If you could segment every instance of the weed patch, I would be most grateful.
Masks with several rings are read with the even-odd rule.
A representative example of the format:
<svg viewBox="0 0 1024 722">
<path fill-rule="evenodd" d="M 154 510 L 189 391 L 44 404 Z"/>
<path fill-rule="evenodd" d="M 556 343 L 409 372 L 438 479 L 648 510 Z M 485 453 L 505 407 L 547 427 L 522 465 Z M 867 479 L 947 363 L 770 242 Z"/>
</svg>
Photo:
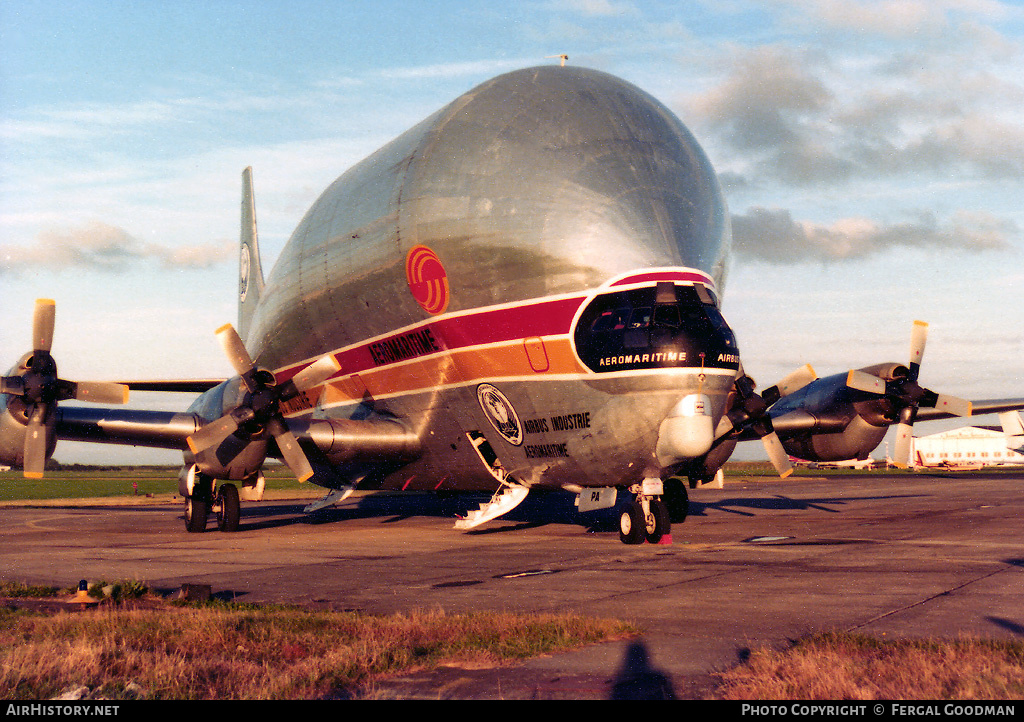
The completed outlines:
<svg viewBox="0 0 1024 722">
<path fill-rule="evenodd" d="M 633 634 L 637 631 L 621 621 L 583 619 L 571 614 L 521 615 L 498 613 L 458 614 L 427 612 L 382 616 L 282 608 L 259 609 L 234 608 L 224 605 L 170 606 L 160 609 L 140 609 L 111 605 L 86 612 L 49 615 L 21 612 L 4 614 L 0 628 L 0 699 L 47 699 L 70 689 L 87 688 L 90 698 L 209 699 L 304 699 L 358 697 L 366 686 L 384 677 L 444 663 L 497 665 Z"/>
</svg>

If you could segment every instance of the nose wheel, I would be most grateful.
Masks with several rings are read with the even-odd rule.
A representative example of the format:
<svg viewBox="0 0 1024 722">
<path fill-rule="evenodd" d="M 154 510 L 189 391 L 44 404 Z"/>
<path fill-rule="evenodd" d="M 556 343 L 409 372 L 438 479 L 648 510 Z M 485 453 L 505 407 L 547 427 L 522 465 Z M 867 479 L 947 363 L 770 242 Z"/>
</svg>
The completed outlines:
<svg viewBox="0 0 1024 722">
<path fill-rule="evenodd" d="M 646 542 L 653 544 L 659 544 L 670 535 L 671 527 L 669 508 L 660 495 L 654 496 L 641 490 L 636 493 L 636 497 L 621 511 L 619 523 L 620 539 L 624 544 L 640 544 Z"/>
<path fill-rule="evenodd" d="M 218 489 L 215 505 L 215 509 L 217 517 L 218 529 L 224 532 L 233 532 L 238 530 L 240 511 L 239 494 L 237 488 L 234 484 L 226 483 L 221 485 Z"/>
<path fill-rule="evenodd" d="M 236 532 L 239 526 L 240 510 L 239 493 L 236 486 L 230 483 L 221 484 L 214 492 L 213 479 L 204 475 L 197 475 L 197 482 L 190 496 L 185 497 L 185 517 L 186 529 L 191 533 L 200 533 L 205 532 L 211 511 L 215 516 L 218 529 L 224 532 Z"/>
</svg>

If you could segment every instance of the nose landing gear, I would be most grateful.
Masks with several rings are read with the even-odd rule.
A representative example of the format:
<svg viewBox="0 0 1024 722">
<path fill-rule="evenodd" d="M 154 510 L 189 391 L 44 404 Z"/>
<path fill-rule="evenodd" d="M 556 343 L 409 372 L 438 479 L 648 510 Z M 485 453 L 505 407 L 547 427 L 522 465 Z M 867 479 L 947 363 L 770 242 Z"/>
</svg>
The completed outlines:
<svg viewBox="0 0 1024 722">
<path fill-rule="evenodd" d="M 200 533 L 205 532 L 209 515 L 212 511 L 216 517 L 218 529 L 224 532 L 233 532 L 238 530 L 240 514 L 239 494 L 236 485 L 229 483 L 223 483 L 214 491 L 212 477 L 196 474 L 196 481 L 191 494 L 185 497 L 185 517 L 186 529 L 191 533 Z"/>
<path fill-rule="evenodd" d="M 636 496 L 621 512 L 619 523 L 620 539 L 624 544 L 639 544 L 646 542 L 657 545 L 670 537 L 671 527 L 669 508 L 663 497 L 664 492 L 661 479 L 645 479 L 643 483 L 629 488 Z"/>
</svg>

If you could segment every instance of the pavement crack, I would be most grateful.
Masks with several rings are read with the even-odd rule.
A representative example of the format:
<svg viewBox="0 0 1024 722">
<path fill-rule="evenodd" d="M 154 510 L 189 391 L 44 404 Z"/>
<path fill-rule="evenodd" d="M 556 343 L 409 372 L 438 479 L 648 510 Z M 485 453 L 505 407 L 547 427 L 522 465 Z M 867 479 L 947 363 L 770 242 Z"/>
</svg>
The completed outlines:
<svg viewBox="0 0 1024 722">
<path fill-rule="evenodd" d="M 858 624 L 848 627 L 845 631 L 852 632 L 884 619 L 922 606 L 937 599 L 951 595 L 976 583 L 1008 571 L 1010 568 L 1000 568 L 967 581 L 946 590 L 937 593 L 913 603 L 875 616 Z"/>
</svg>

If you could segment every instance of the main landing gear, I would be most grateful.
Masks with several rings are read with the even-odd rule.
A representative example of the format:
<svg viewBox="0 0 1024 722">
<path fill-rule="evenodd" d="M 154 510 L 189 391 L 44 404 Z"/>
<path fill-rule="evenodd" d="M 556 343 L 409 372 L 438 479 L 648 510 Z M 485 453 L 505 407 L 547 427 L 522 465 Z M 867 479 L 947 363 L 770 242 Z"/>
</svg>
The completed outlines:
<svg viewBox="0 0 1024 722">
<path fill-rule="evenodd" d="M 643 483 L 630 487 L 630 492 L 635 493 L 635 498 L 622 510 L 619 523 L 620 539 L 624 544 L 640 544 L 644 542 L 655 544 L 659 543 L 669 536 L 671 529 L 671 523 L 669 506 L 663 498 L 664 490 L 660 479 L 645 479 Z"/>
<path fill-rule="evenodd" d="M 238 487 L 230 483 L 223 483 L 214 491 L 212 478 L 197 474 L 192 494 L 185 499 L 185 519 L 186 529 L 191 533 L 205 533 L 210 512 L 215 514 L 219 531 L 236 532 L 239 526 L 240 510 Z"/>
</svg>

